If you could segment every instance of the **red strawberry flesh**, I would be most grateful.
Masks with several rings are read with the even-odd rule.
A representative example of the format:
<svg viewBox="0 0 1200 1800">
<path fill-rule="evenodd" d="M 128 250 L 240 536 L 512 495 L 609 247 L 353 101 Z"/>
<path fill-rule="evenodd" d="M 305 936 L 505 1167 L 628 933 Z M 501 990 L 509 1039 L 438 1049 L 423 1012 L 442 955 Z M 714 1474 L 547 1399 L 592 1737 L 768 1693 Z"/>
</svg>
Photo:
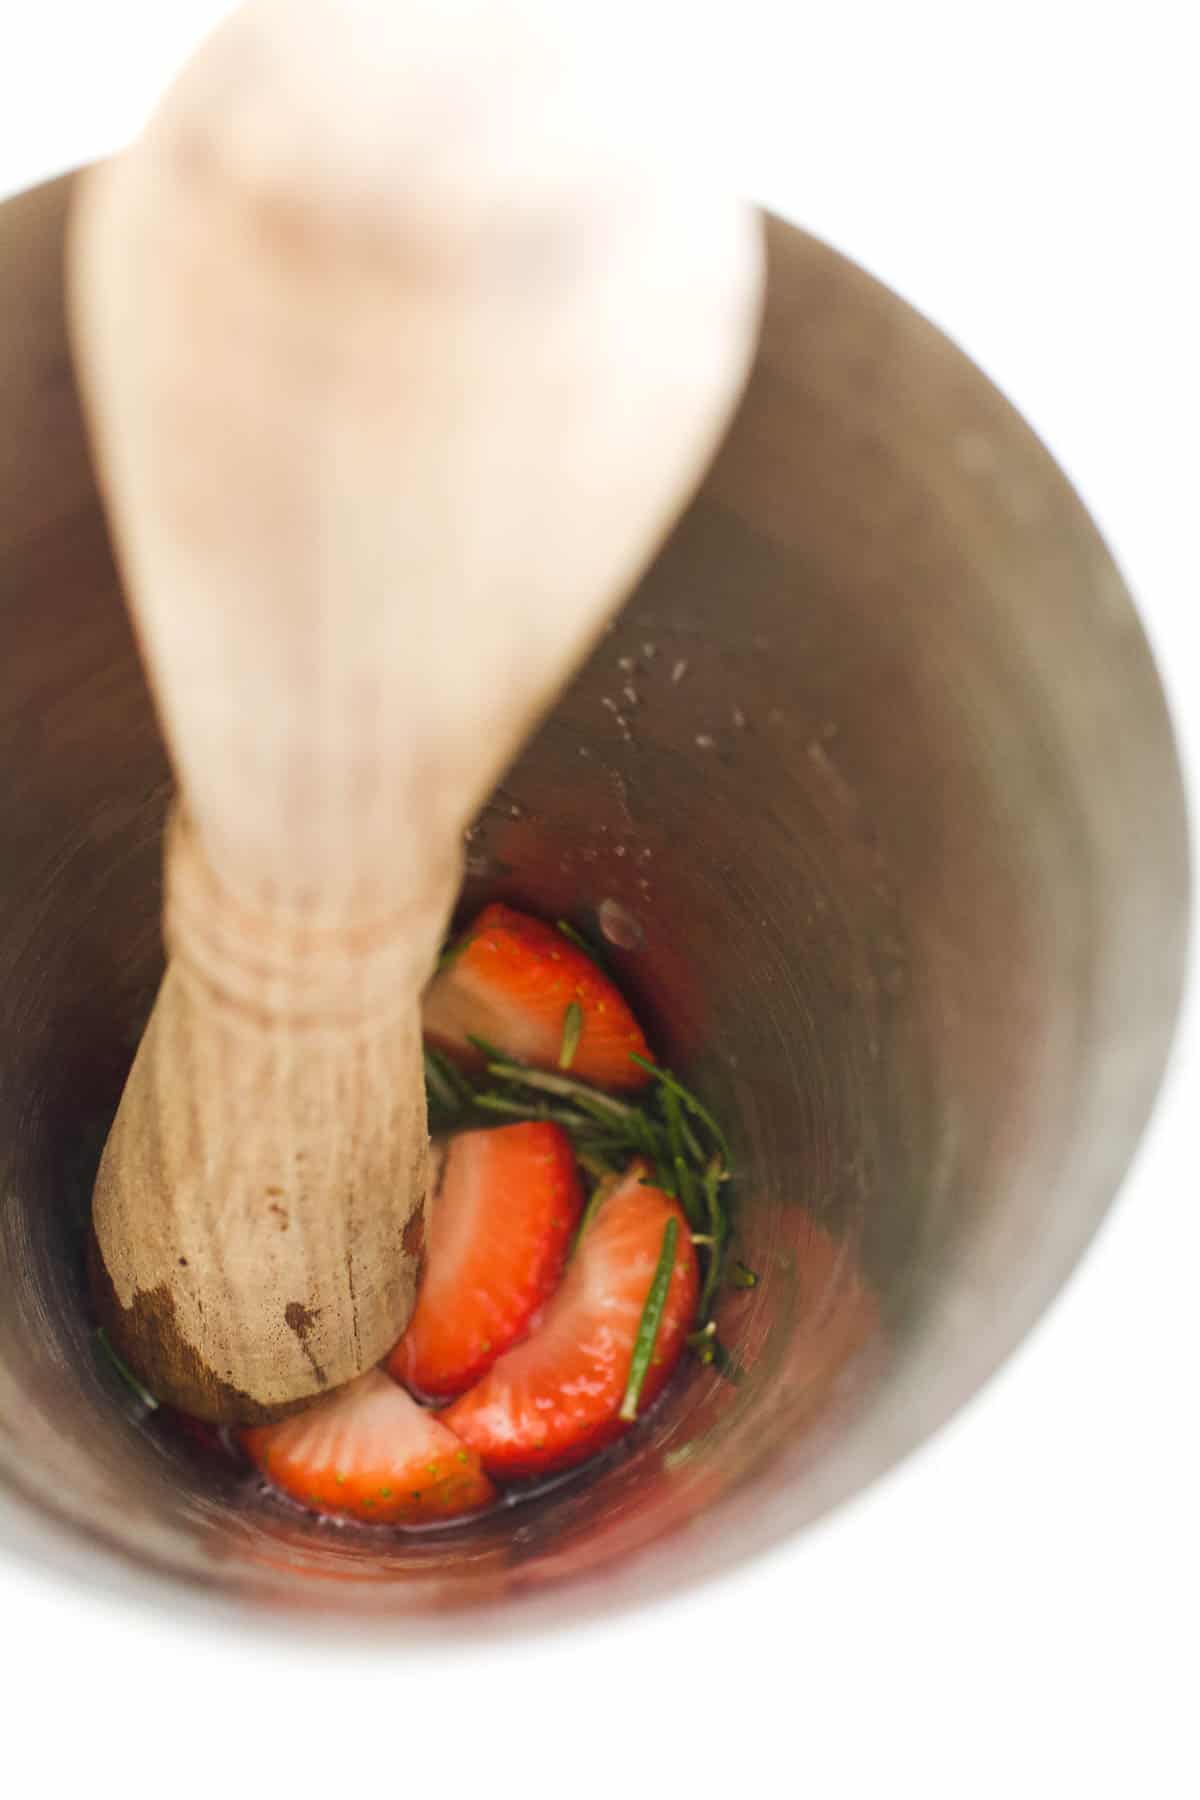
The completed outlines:
<svg viewBox="0 0 1200 1800">
<path fill-rule="evenodd" d="M 579 1035 L 568 1065 L 572 1077 L 610 1089 L 635 1090 L 651 1079 L 631 1055 L 650 1056 L 646 1039 L 626 1000 L 586 953 L 553 927 L 498 902 L 485 907 L 428 988 L 423 1001 L 423 1029 L 430 1042 L 468 1064 L 480 1061 L 467 1039 L 479 1036 L 511 1057 L 542 1069 L 559 1068 L 571 1005 L 578 1007 Z"/>
<path fill-rule="evenodd" d="M 498 1359 L 489 1373 L 442 1414 L 447 1424 L 480 1455 L 485 1470 L 497 1477 L 531 1476 L 573 1466 L 613 1441 L 627 1428 L 619 1418 L 642 1314 L 662 1248 L 667 1220 L 678 1219 L 676 1257 L 653 1355 L 639 1398 L 642 1413 L 653 1403 L 679 1359 L 696 1309 L 698 1290 L 697 1258 L 681 1208 L 668 1194 L 644 1184 L 635 1168 L 600 1202 L 560 1285 L 527 1340 Z"/>
<path fill-rule="evenodd" d="M 582 1207 L 582 1194 L 570 1140 L 560 1126 L 543 1122 L 523 1122 L 495 1129 L 470 1131 L 452 1138 L 446 1149 L 439 1186 L 429 1200 L 424 1268 L 416 1307 L 408 1329 L 388 1360 L 391 1376 L 431 1399 L 445 1399 L 462 1392 L 529 1331 L 532 1318 L 556 1288 Z"/>
<path fill-rule="evenodd" d="M 480 1510 L 494 1499 L 495 1492 L 474 1451 L 463 1444 L 438 1416 L 424 1409 L 380 1370 L 372 1370 L 337 1392 L 277 1424 L 248 1428 L 241 1433 L 243 1448 L 270 1482 L 291 1498 L 321 1514 L 383 1524 L 433 1522 Z"/>
</svg>

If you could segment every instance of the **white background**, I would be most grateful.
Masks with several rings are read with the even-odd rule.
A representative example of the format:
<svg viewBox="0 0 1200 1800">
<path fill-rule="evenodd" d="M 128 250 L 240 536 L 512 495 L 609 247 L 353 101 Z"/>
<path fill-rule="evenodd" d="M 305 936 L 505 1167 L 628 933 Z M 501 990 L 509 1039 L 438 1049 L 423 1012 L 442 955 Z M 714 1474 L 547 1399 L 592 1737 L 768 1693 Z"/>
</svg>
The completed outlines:
<svg viewBox="0 0 1200 1800">
<path fill-rule="evenodd" d="M 985 1394 L 904 1468 L 806 1539 L 682 1603 L 568 1639 L 415 1661 L 400 1654 L 317 1657 L 143 1615 L 11 1564 L 0 1564 L 0 1705 L 5 1786 L 26 1752 L 38 1789 L 56 1793 L 75 1780 L 136 1795 L 291 1786 L 341 1796 L 404 1794 L 426 1784 L 498 1794 L 715 1794 L 762 1788 L 817 1797 L 899 1790 L 939 1796 L 1136 1794 L 1152 1800 L 1200 1792 L 1196 1683 L 1200 1490 L 1192 1468 L 1200 1375 L 1200 1193 L 1193 1122 L 1200 1064 L 1193 1008 L 1155 1124 L 1101 1239 L 1048 1319 Z M 854 255 L 949 330 L 1018 403 L 1081 489 L 1133 585 L 1159 655 L 1194 779 L 1200 756 L 1196 420 L 1200 410 L 1197 174 L 1200 150 L 1189 0 L 889 0 L 741 3 L 679 8 L 679 86 L 718 72 L 713 125 L 746 188 Z M 135 129 L 165 77 L 224 6 L 220 0 L 5 0 L 0 21 L 0 195 L 111 148 Z"/>
</svg>

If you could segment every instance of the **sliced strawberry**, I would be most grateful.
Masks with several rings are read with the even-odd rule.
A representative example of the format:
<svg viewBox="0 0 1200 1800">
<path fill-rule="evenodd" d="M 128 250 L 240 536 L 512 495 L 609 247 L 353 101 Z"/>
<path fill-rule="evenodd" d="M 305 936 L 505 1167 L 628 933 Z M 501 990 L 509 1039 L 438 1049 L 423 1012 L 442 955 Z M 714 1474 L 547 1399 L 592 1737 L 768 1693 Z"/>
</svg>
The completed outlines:
<svg viewBox="0 0 1200 1800">
<path fill-rule="evenodd" d="M 582 1195 L 570 1139 L 558 1125 L 538 1121 L 456 1135 L 448 1144 L 436 1193 L 430 1199 L 424 1270 L 415 1313 L 387 1365 L 393 1377 L 433 1400 L 461 1393 L 527 1332 L 534 1314 L 556 1287 L 582 1206 Z"/>
<path fill-rule="evenodd" d="M 315 1511 L 375 1523 L 421 1523 L 478 1510 L 494 1499 L 494 1489 L 481 1468 L 480 1459 L 438 1417 L 422 1408 L 380 1370 L 372 1370 L 337 1392 L 277 1424 L 248 1428 L 240 1434 L 246 1452 L 274 1486 Z"/>
<path fill-rule="evenodd" d="M 653 1354 L 641 1392 L 639 1412 L 653 1403 L 680 1356 L 698 1301 L 698 1263 L 683 1214 L 675 1199 L 644 1184 L 635 1168 L 601 1201 L 583 1236 L 561 1286 L 526 1341 L 500 1357 L 488 1374 L 441 1415 L 449 1426 L 480 1455 L 484 1467 L 496 1477 L 530 1475 L 572 1466 L 617 1438 L 626 1427 L 618 1417 L 627 1384 L 638 1328 L 662 1249 L 667 1221 L 678 1220 L 677 1251 Z"/>
<path fill-rule="evenodd" d="M 562 1066 L 565 1032 L 571 1053 L 567 1062 L 571 1075 L 606 1088 L 633 1090 L 651 1078 L 631 1058 L 631 1052 L 648 1058 L 647 1042 L 625 999 L 585 953 L 555 928 L 497 902 L 486 907 L 457 945 L 450 960 L 428 987 L 423 1001 L 423 1028 L 432 1043 L 463 1059 L 475 1055 L 467 1041 L 471 1034 L 534 1066 L 553 1069 Z M 579 1010 L 568 1018 L 573 1003 Z"/>
</svg>

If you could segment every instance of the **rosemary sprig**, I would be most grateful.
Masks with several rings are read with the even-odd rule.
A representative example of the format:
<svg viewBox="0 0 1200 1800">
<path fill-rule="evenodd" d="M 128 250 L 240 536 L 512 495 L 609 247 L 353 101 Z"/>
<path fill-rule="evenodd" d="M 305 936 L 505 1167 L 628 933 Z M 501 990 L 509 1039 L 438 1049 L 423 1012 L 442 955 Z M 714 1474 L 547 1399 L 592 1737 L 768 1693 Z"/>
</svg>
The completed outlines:
<svg viewBox="0 0 1200 1800">
<path fill-rule="evenodd" d="M 473 1104 L 482 1110 L 502 1114 L 520 1120 L 547 1121 L 561 1124 L 567 1130 L 578 1130 L 587 1126 L 590 1122 L 586 1116 L 565 1108 L 556 1107 L 544 1102 L 531 1104 L 503 1095 L 485 1092 L 475 1095 Z"/>
<path fill-rule="evenodd" d="M 583 1212 L 571 1246 L 570 1254 L 572 1257 L 600 1207 L 612 1191 L 620 1178 L 619 1172 L 613 1170 L 601 1177 L 589 1198 Z"/>
<path fill-rule="evenodd" d="M 729 1146 L 723 1131 L 711 1114 L 693 1094 L 672 1074 L 636 1052 L 630 1052 L 631 1059 L 650 1074 L 665 1088 L 675 1093 L 685 1109 L 690 1112 L 705 1126 L 728 1164 L 730 1158 Z"/>
<path fill-rule="evenodd" d="M 424 1061 L 427 1092 L 439 1111 L 449 1114 L 451 1118 L 459 1118 L 469 1109 L 475 1098 L 473 1090 L 448 1059 L 429 1045 L 424 1045 Z"/>
<path fill-rule="evenodd" d="M 685 1156 L 685 1145 L 682 1127 L 683 1123 L 681 1105 L 678 1095 L 670 1088 L 659 1088 L 659 1094 L 665 1122 L 668 1144 L 673 1165 Z"/>
<path fill-rule="evenodd" d="M 646 1169 L 643 1179 L 678 1199 L 702 1265 L 702 1284 L 692 1348 L 701 1361 L 736 1379 L 737 1367 L 717 1339 L 711 1317 L 723 1279 L 736 1288 L 754 1287 L 758 1278 L 740 1261 L 726 1274 L 725 1263 L 731 1228 L 725 1185 L 730 1179 L 725 1135 L 709 1111 L 672 1072 L 638 1055 L 633 1060 L 653 1077 L 653 1085 L 637 1096 L 618 1097 L 570 1074 L 584 1024 L 582 1009 L 575 1000 L 566 1008 L 559 1070 L 534 1069 L 512 1059 L 482 1036 L 469 1040 L 485 1059 L 485 1071 L 472 1080 L 441 1052 L 426 1048 L 426 1079 L 434 1129 L 456 1130 L 509 1120 L 551 1121 L 564 1128 L 593 1190 L 583 1224 L 589 1223 L 600 1195 L 639 1158 Z"/>
<path fill-rule="evenodd" d="M 704 1151 L 686 1119 L 681 1116 L 680 1127 L 684 1140 L 687 1154 L 696 1162 L 702 1165 L 706 1160 Z"/>
<path fill-rule="evenodd" d="M 705 1326 L 689 1334 L 685 1341 L 689 1350 L 703 1366 L 711 1366 L 724 1378 L 737 1385 L 744 1375 L 741 1367 L 730 1354 L 717 1335 L 715 1321 L 710 1319 Z"/>
<path fill-rule="evenodd" d="M 707 1266 L 699 1304 L 699 1316 L 706 1321 L 709 1317 L 720 1276 L 724 1254 L 727 1232 L 727 1219 L 720 1195 L 720 1188 L 725 1176 L 720 1158 L 714 1156 L 706 1168 L 702 1181 L 709 1231 L 713 1242 L 708 1254 Z"/>
<path fill-rule="evenodd" d="M 630 1117 L 628 1125 L 630 1136 L 636 1147 L 644 1153 L 657 1168 L 665 1162 L 669 1168 L 669 1162 L 666 1156 L 666 1145 L 662 1134 L 651 1119 L 642 1111 L 635 1109 Z"/>
<path fill-rule="evenodd" d="M 676 1183 L 676 1192 L 688 1221 L 689 1225 L 694 1231 L 700 1229 L 704 1219 L 697 1193 L 697 1184 L 694 1174 L 683 1156 L 679 1155 L 674 1158 L 674 1171 Z"/>
<path fill-rule="evenodd" d="M 580 1108 L 603 1121 L 620 1120 L 628 1126 L 637 1116 L 637 1109 L 579 1081 L 564 1075 L 535 1070 L 507 1060 L 497 1054 L 488 1064 L 488 1073 L 500 1080 L 574 1101 Z"/>
<path fill-rule="evenodd" d="M 577 1160 L 586 1173 L 598 1182 L 603 1181 L 606 1177 L 620 1173 L 619 1165 L 611 1160 L 600 1150 L 579 1148 L 577 1143 L 576 1150 Z"/>
<path fill-rule="evenodd" d="M 659 1259 L 644 1306 L 635 1342 L 626 1389 L 619 1412 L 622 1421 L 630 1422 L 636 1419 L 639 1399 L 652 1359 L 674 1267 L 679 1221 L 672 1215 L 665 1226 Z"/>
<path fill-rule="evenodd" d="M 673 1163 L 678 1157 L 688 1157 L 702 1166 L 706 1159 L 704 1151 L 684 1115 L 679 1095 L 675 1088 L 660 1085 L 657 1091 L 662 1109 Z"/>
<path fill-rule="evenodd" d="M 630 1152 L 628 1140 L 619 1134 L 609 1134 L 597 1129 L 594 1121 L 588 1121 L 575 1136 L 576 1146 L 584 1151 L 597 1154 L 601 1157 L 614 1163 L 621 1173 L 625 1173 L 630 1163 Z"/>
<path fill-rule="evenodd" d="M 735 1385 L 740 1384 L 744 1372 L 741 1365 L 733 1358 L 718 1337 L 714 1334 L 711 1340 L 712 1350 L 711 1362 L 721 1376 Z"/>
<path fill-rule="evenodd" d="M 584 1020 L 582 1008 L 578 1000 L 572 1000 L 566 1009 L 564 1019 L 558 1063 L 561 1070 L 568 1070 L 572 1065 L 582 1036 Z"/>
</svg>

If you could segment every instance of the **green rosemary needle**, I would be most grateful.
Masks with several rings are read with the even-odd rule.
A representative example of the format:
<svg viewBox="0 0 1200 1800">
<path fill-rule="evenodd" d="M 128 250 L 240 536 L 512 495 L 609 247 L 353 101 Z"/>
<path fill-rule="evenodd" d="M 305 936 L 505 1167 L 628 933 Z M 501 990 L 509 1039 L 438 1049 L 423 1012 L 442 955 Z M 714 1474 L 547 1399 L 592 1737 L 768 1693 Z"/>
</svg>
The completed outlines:
<svg viewBox="0 0 1200 1800">
<path fill-rule="evenodd" d="M 474 1099 L 473 1093 L 446 1058 L 426 1044 L 424 1048 L 424 1063 L 426 1083 L 431 1097 L 439 1108 L 454 1118 L 460 1117 Z"/>
<path fill-rule="evenodd" d="M 578 1000 L 572 1000 L 565 1010 L 561 1044 L 558 1061 L 560 1070 L 568 1070 L 572 1065 L 582 1036 L 584 1020 L 582 1008 Z"/>
<path fill-rule="evenodd" d="M 620 1177 L 613 1172 L 600 1179 L 589 1198 L 582 1214 L 571 1248 L 570 1255 L 574 1255 L 586 1231 L 594 1219 L 600 1207 L 618 1184 Z"/>
<path fill-rule="evenodd" d="M 672 1215 L 665 1226 L 659 1259 L 646 1299 L 638 1329 L 626 1388 L 619 1415 L 623 1422 L 636 1420 L 639 1400 L 646 1376 L 650 1367 L 674 1268 L 678 1229 L 678 1219 Z"/>
<path fill-rule="evenodd" d="M 674 1159 L 674 1170 L 677 1193 L 690 1227 L 694 1230 L 699 1228 L 703 1222 L 704 1217 L 697 1191 L 696 1177 L 686 1161 L 682 1156 L 677 1155 Z"/>
<path fill-rule="evenodd" d="M 699 1304 L 699 1316 L 707 1321 L 718 1283 L 724 1254 L 727 1228 L 726 1216 L 720 1197 L 720 1189 L 724 1173 L 719 1157 L 714 1156 L 704 1173 L 702 1183 L 708 1216 L 709 1232 L 714 1241 L 708 1255 L 708 1262 Z"/>
<path fill-rule="evenodd" d="M 488 1062 L 488 1073 L 504 1081 L 571 1100 L 582 1109 L 610 1124 L 616 1118 L 627 1124 L 638 1115 L 635 1108 L 567 1076 L 528 1068 L 497 1056 Z"/>
<path fill-rule="evenodd" d="M 725 1135 L 711 1114 L 693 1094 L 671 1073 L 635 1052 L 630 1052 L 631 1059 L 650 1074 L 665 1088 L 675 1093 L 686 1109 L 704 1125 L 723 1154 L 726 1163 L 730 1160 L 730 1153 Z"/>
</svg>

